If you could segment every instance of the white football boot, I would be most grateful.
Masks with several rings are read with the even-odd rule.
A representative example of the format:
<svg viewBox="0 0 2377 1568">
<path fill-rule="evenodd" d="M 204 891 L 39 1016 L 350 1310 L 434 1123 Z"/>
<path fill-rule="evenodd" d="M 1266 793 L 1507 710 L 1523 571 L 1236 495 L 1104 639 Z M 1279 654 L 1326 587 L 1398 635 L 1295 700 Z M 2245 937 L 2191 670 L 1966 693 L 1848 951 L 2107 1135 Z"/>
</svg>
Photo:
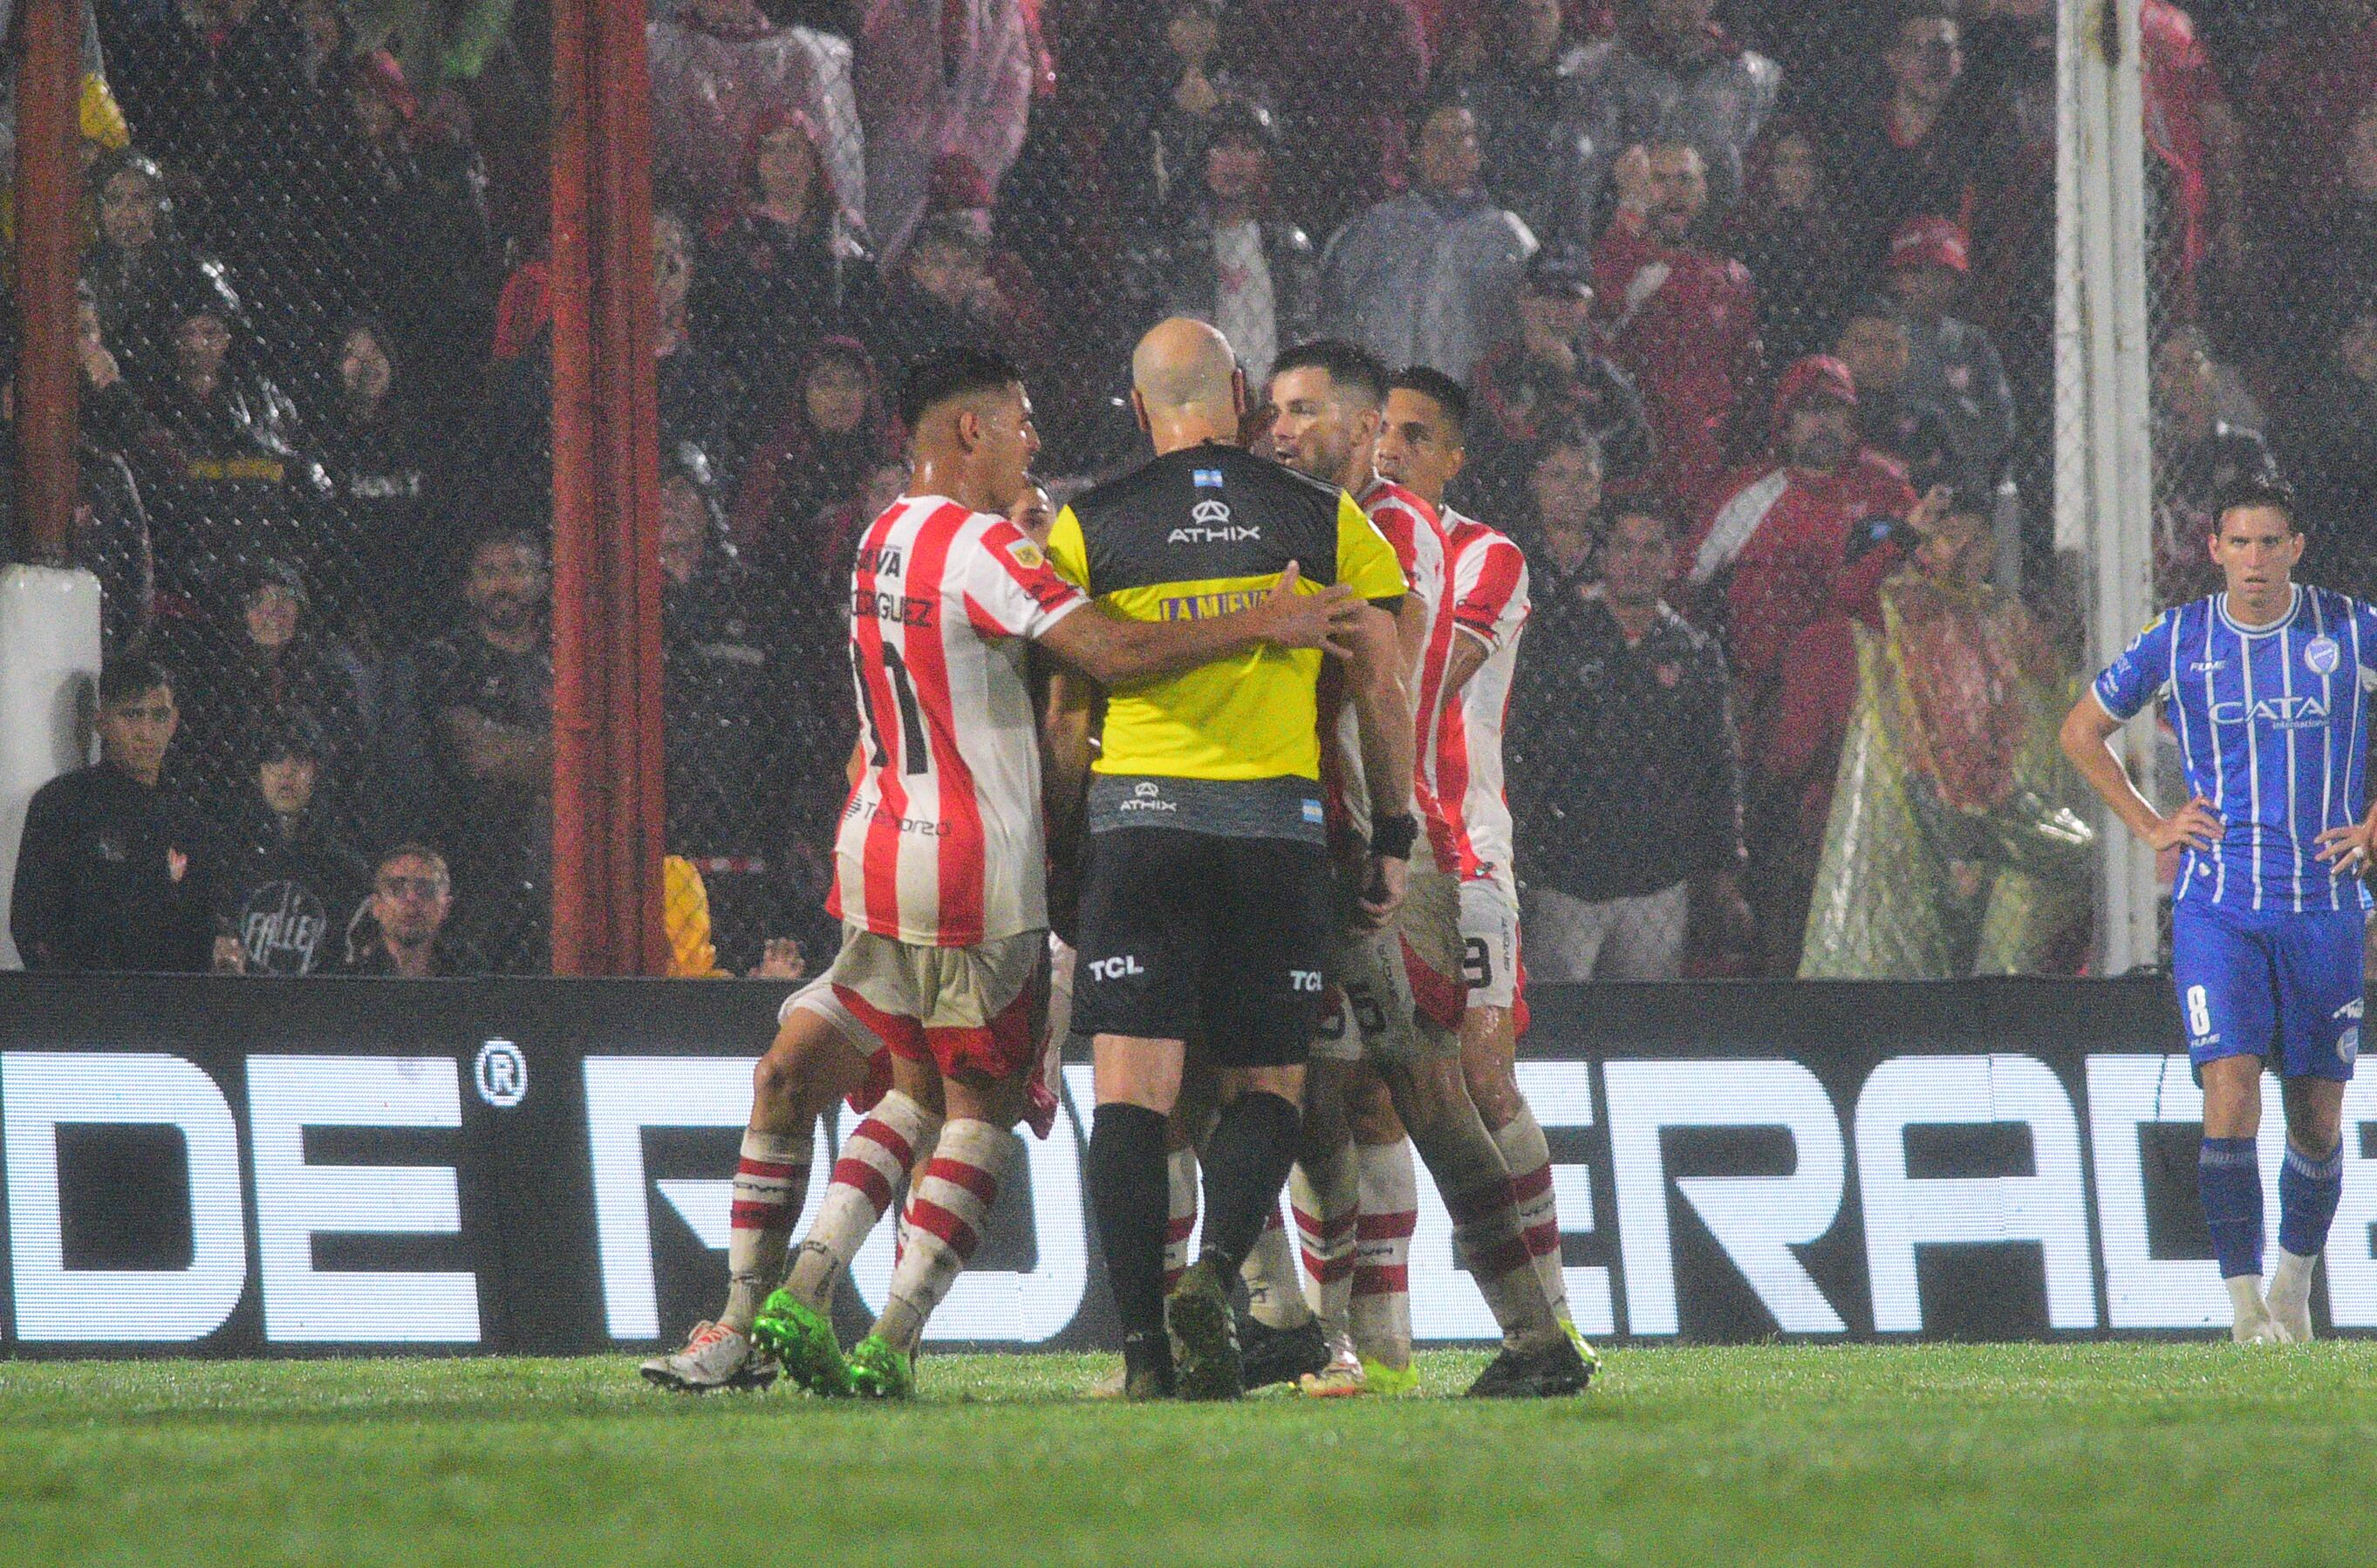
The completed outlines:
<svg viewBox="0 0 2377 1568">
<path fill-rule="evenodd" d="M 1370 1392 L 1364 1360 L 1356 1353 L 1349 1334 L 1337 1332 L 1327 1335 L 1331 1360 L 1320 1372 L 1303 1374 L 1298 1384 L 1301 1393 L 1308 1397 L 1356 1397 Z"/>
<path fill-rule="evenodd" d="M 699 1393 L 720 1389 L 763 1390 L 776 1380 L 779 1371 L 775 1359 L 756 1348 L 748 1336 L 719 1323 L 698 1323 L 682 1350 L 645 1360 L 639 1367 L 640 1374 L 654 1385 L 678 1392 Z"/>
<path fill-rule="evenodd" d="M 2266 1295 L 2266 1311 L 2278 1328 L 2284 1340 L 2289 1343 L 2310 1343 L 2313 1337 L 2311 1313 L 2311 1291 L 2317 1257 L 2301 1258 L 2281 1250 Z"/>
</svg>

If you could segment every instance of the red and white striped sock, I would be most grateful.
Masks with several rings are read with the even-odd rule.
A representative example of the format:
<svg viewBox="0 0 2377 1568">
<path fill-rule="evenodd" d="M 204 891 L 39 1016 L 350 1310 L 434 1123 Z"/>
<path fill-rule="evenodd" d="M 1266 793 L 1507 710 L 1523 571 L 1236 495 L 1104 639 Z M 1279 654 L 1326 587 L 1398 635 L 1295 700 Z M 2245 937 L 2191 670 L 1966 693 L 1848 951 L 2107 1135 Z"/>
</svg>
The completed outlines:
<svg viewBox="0 0 2377 1568">
<path fill-rule="evenodd" d="M 1274 1330 L 1296 1329 L 1311 1321 L 1313 1314 L 1302 1290 L 1295 1255 L 1278 1206 L 1275 1202 L 1253 1249 L 1240 1267 L 1241 1277 L 1248 1289 L 1249 1313 L 1253 1320 Z"/>
<path fill-rule="evenodd" d="M 1349 1333 L 1349 1304 L 1355 1264 L 1355 1241 L 1358 1203 L 1356 1159 L 1350 1145 L 1314 1165 L 1297 1164 L 1291 1171 L 1289 1196 L 1303 1253 L 1311 1309 L 1326 1333 L 1336 1336 Z"/>
<path fill-rule="evenodd" d="M 1513 1120 L 1492 1134 L 1510 1171 L 1511 1191 L 1523 1235 L 1556 1317 L 1564 1324 L 1571 1320 L 1561 1253 L 1561 1237 L 1553 1191 L 1550 1154 L 1545 1134 L 1530 1109 L 1523 1103 Z"/>
<path fill-rule="evenodd" d="M 1358 1214 L 1349 1320 L 1356 1348 L 1363 1355 L 1400 1370 L 1410 1363 L 1412 1335 L 1409 1299 L 1409 1250 L 1417 1218 L 1416 1171 L 1411 1144 L 1400 1139 L 1391 1144 L 1357 1146 L 1356 1156 Z"/>
<path fill-rule="evenodd" d="M 925 1325 L 975 1251 L 996 1200 L 1003 1173 L 1020 1146 L 1013 1134 L 988 1122 L 964 1119 L 950 1121 L 907 1206 L 908 1244 L 890 1282 L 887 1305 L 873 1330 L 899 1350 L 914 1355 Z"/>
<path fill-rule="evenodd" d="M 728 1297 L 717 1321 L 747 1336 L 763 1298 L 782 1279 L 792 1230 L 805 1198 L 812 1145 L 811 1131 L 806 1128 L 797 1134 L 746 1130 L 732 1189 Z"/>
<path fill-rule="evenodd" d="M 1546 1300 L 1516 1218 L 1507 1180 L 1497 1177 L 1463 1194 L 1444 1193 L 1445 1204 L 1452 1222 L 1455 1251 L 1486 1301 L 1508 1344 L 1523 1346 L 1559 1337 L 1559 1329 Z"/>
<path fill-rule="evenodd" d="M 891 1204 L 894 1194 L 921 1153 L 933 1148 L 942 1120 L 901 1091 L 888 1092 L 845 1141 L 810 1230 L 794 1253 L 787 1286 L 795 1297 L 814 1307 L 824 1309 L 839 1277 Z"/>
<path fill-rule="evenodd" d="M 1187 1266 L 1190 1238 L 1196 1228 L 1200 1193 L 1197 1157 L 1193 1147 L 1170 1151 L 1165 1161 L 1169 1206 L 1164 1253 L 1163 1285 L 1166 1295 L 1177 1286 Z"/>
</svg>

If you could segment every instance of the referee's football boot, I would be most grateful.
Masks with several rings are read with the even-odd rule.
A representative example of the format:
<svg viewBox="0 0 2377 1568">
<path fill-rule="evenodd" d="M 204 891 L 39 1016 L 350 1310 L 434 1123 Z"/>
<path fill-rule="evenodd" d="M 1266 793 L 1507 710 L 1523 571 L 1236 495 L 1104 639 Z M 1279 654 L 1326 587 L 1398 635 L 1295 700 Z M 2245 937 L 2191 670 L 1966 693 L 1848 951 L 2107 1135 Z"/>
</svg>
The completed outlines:
<svg viewBox="0 0 2377 1568">
<path fill-rule="evenodd" d="M 828 1316 L 782 1288 L 769 1295 L 761 1307 L 751 1336 L 758 1346 L 776 1357 L 795 1383 L 814 1395 L 830 1397 L 847 1396 L 854 1392 L 849 1370 Z"/>
<path fill-rule="evenodd" d="M 1540 1398 L 1567 1396 L 1583 1393 L 1597 1368 L 1597 1360 L 1589 1363 L 1565 1334 L 1556 1340 L 1523 1349 L 1507 1348 L 1494 1359 L 1466 1392 L 1466 1396 L 1487 1398 Z"/>
<path fill-rule="evenodd" d="M 1175 1362 L 1177 1396 L 1185 1400 L 1229 1400 L 1240 1397 L 1246 1389 L 1235 1317 L 1228 1297 L 1226 1282 L 1218 1264 L 1209 1257 L 1190 1266 L 1165 1302 L 1165 1323 Z"/>
<path fill-rule="evenodd" d="M 851 1391 L 860 1397 L 890 1401 L 908 1400 L 914 1396 L 914 1360 L 880 1336 L 871 1335 L 854 1347 L 848 1358 L 847 1373 Z"/>
<path fill-rule="evenodd" d="M 723 1324 L 705 1321 L 696 1325 L 683 1349 L 642 1361 L 639 1374 L 656 1386 L 680 1393 L 702 1393 L 717 1390 L 762 1390 L 772 1384 L 779 1373 L 778 1362 L 746 1336 Z"/>
<path fill-rule="evenodd" d="M 1311 1318 L 1295 1328 L 1276 1329 L 1249 1317 L 1238 1326 L 1244 1385 L 1248 1392 L 1276 1384 L 1296 1384 L 1304 1376 L 1321 1372 L 1330 1363 L 1330 1346 L 1318 1320 Z"/>
<path fill-rule="evenodd" d="M 1116 1396 L 1135 1403 L 1175 1397 L 1177 1388 L 1176 1369 L 1168 1335 L 1160 1332 L 1126 1334 L 1124 1348 L 1124 1361 L 1116 1388 Z"/>
</svg>

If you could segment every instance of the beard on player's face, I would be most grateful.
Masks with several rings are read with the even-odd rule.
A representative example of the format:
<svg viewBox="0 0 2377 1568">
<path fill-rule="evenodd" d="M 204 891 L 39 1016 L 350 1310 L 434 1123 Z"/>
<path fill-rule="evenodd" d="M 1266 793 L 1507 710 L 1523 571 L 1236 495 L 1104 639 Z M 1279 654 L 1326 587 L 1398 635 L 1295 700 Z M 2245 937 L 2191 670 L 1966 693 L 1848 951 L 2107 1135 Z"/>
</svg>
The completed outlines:
<svg viewBox="0 0 2377 1568">
<path fill-rule="evenodd" d="M 1337 482 L 1344 474 L 1352 456 L 1353 443 L 1350 434 L 1335 423 L 1316 422 L 1289 437 L 1273 436 L 1277 459 L 1307 476 L 1328 482 Z"/>
</svg>

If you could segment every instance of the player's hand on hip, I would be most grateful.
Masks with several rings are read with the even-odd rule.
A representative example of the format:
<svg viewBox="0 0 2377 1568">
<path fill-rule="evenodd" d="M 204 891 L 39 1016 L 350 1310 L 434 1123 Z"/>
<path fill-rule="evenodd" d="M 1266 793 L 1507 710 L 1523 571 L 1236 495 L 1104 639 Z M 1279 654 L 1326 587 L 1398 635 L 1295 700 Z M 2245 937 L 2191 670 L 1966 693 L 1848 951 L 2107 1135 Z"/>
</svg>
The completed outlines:
<svg viewBox="0 0 2377 1568">
<path fill-rule="evenodd" d="M 1404 859 L 1372 854 L 1369 858 L 1359 903 L 1357 925 L 1363 930 L 1375 931 L 1384 929 L 1403 905 L 1407 892 L 1408 864 Z"/>
<path fill-rule="evenodd" d="M 2340 871 L 2358 875 L 2366 873 L 2371 865 L 2372 847 L 2372 823 L 2365 820 L 2358 824 L 2326 829 L 2318 836 L 2316 859 L 2332 863 Z"/>
<path fill-rule="evenodd" d="M 2217 846 L 2226 826 L 2213 810 L 2210 802 L 2198 795 L 2176 812 L 2161 819 L 2146 835 L 2147 841 L 2157 851 L 2177 848 L 2191 848 L 2208 850 Z"/>
<path fill-rule="evenodd" d="M 1362 605 L 1350 587 L 1339 583 L 1312 593 L 1298 592 L 1301 581 L 1300 564 L 1291 561 L 1263 605 L 1266 640 L 1282 648 L 1320 649 L 1343 657 L 1351 656 L 1351 644 L 1344 640 L 1358 617 Z"/>
</svg>

